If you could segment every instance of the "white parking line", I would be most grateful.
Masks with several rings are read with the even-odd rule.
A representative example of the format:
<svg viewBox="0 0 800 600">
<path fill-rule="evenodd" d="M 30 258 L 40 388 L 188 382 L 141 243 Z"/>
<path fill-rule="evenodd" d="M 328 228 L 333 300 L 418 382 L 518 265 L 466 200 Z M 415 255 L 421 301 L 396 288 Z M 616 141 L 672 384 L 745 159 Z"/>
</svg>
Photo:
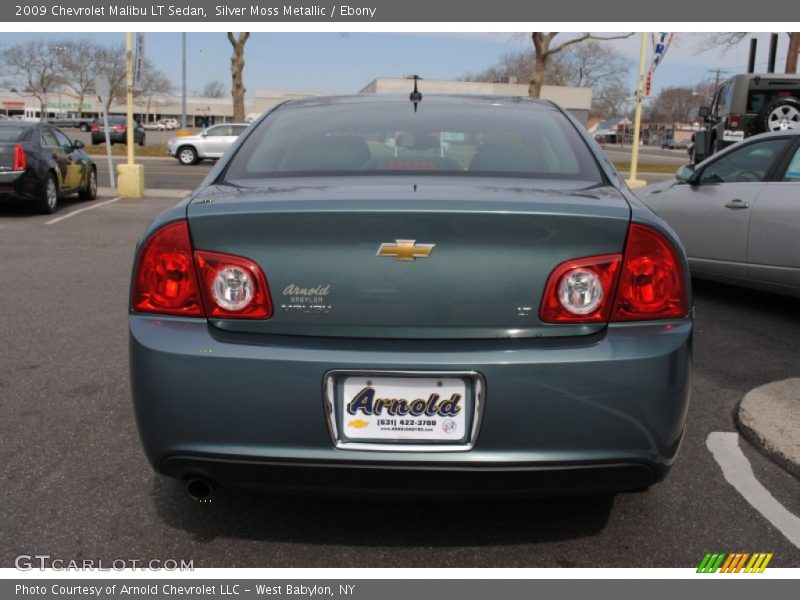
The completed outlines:
<svg viewBox="0 0 800 600">
<path fill-rule="evenodd" d="M 707 446 L 722 469 L 725 479 L 760 513 L 788 539 L 791 543 L 800 549 L 800 519 L 789 511 L 773 497 L 771 493 L 756 479 L 750 463 L 739 447 L 739 435 L 734 432 L 711 432 L 706 441 Z"/>
<path fill-rule="evenodd" d="M 120 200 L 119 196 L 112 199 L 98 203 L 94 203 L 91 205 L 71 212 L 58 217 L 46 222 L 45 225 L 52 225 L 81 213 L 91 210 L 116 202 Z"/>
</svg>

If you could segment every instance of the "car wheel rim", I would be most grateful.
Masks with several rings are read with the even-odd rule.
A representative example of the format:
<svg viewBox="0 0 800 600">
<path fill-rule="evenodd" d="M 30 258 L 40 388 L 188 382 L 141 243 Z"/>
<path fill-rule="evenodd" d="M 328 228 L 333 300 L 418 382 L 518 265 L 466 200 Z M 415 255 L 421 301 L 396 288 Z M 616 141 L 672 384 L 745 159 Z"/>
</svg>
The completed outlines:
<svg viewBox="0 0 800 600">
<path fill-rule="evenodd" d="M 785 105 L 777 108 L 771 112 L 768 118 L 769 131 L 778 131 L 790 129 L 800 128 L 800 110 L 793 106 L 789 105 Z"/>
<path fill-rule="evenodd" d="M 97 192 L 97 181 L 95 173 L 93 169 L 90 173 L 89 190 L 93 198 Z"/>
<path fill-rule="evenodd" d="M 46 197 L 48 207 L 53 208 L 55 207 L 57 200 L 57 194 L 55 185 L 52 179 L 50 179 L 47 184 Z"/>
<path fill-rule="evenodd" d="M 181 159 L 182 162 L 187 163 L 193 162 L 194 158 L 194 155 L 192 151 L 188 150 L 183 150 L 180 155 Z"/>
</svg>

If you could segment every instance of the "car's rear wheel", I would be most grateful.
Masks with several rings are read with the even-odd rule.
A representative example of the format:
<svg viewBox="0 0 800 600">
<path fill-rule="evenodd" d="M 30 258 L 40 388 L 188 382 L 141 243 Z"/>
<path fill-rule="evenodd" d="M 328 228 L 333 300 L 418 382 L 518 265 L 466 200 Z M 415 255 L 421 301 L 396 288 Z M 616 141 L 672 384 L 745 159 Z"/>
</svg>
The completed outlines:
<svg viewBox="0 0 800 600">
<path fill-rule="evenodd" d="M 761 132 L 774 131 L 781 131 L 800 128 L 800 100 L 789 97 L 787 98 L 781 98 L 766 106 L 761 112 L 758 117 L 757 122 Z"/>
<path fill-rule="evenodd" d="M 145 135 L 143 134 L 140 139 L 139 142 L 139 146 L 142 147 L 145 145 Z"/>
<path fill-rule="evenodd" d="M 178 149 L 177 155 L 179 162 L 184 165 L 193 165 L 198 162 L 198 158 L 196 150 L 190 146 L 184 146 Z"/>
<path fill-rule="evenodd" d="M 38 205 L 39 212 L 46 214 L 52 214 L 56 210 L 58 202 L 58 189 L 56 180 L 54 174 L 48 174 L 43 186 L 40 199 Z"/>
<path fill-rule="evenodd" d="M 89 125 L 86 123 L 81 123 L 79 128 L 81 132 L 88 132 L 90 129 Z"/>
<path fill-rule="evenodd" d="M 91 167 L 87 180 L 87 184 L 85 188 L 79 191 L 79 199 L 90 201 L 97 199 L 97 176 L 95 167 Z"/>
</svg>

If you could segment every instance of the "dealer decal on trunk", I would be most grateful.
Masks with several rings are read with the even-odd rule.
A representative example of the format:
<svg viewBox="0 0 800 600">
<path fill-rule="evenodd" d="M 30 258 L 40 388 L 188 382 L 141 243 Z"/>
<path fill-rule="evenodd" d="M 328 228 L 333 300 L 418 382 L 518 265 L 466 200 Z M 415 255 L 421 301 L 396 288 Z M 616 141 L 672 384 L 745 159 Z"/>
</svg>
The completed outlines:
<svg viewBox="0 0 800 600">
<path fill-rule="evenodd" d="M 333 306 L 325 301 L 330 292 L 331 284 L 319 284 L 313 287 L 301 287 L 293 283 L 285 287 L 282 294 L 287 303 L 280 304 L 282 311 L 288 313 L 317 314 L 330 314 Z"/>
</svg>

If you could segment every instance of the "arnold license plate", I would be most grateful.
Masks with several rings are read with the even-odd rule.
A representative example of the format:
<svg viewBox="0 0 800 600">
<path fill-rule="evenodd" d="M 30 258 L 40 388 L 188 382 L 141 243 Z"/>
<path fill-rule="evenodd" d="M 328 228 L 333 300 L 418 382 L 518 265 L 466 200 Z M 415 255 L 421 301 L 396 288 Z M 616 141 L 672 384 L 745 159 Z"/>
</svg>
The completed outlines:
<svg viewBox="0 0 800 600">
<path fill-rule="evenodd" d="M 466 439 L 468 424 L 467 385 L 465 380 L 459 377 L 404 377 L 362 376 L 344 377 L 338 409 L 341 419 L 342 432 L 345 439 L 382 442 L 444 442 L 461 443 Z"/>
</svg>

